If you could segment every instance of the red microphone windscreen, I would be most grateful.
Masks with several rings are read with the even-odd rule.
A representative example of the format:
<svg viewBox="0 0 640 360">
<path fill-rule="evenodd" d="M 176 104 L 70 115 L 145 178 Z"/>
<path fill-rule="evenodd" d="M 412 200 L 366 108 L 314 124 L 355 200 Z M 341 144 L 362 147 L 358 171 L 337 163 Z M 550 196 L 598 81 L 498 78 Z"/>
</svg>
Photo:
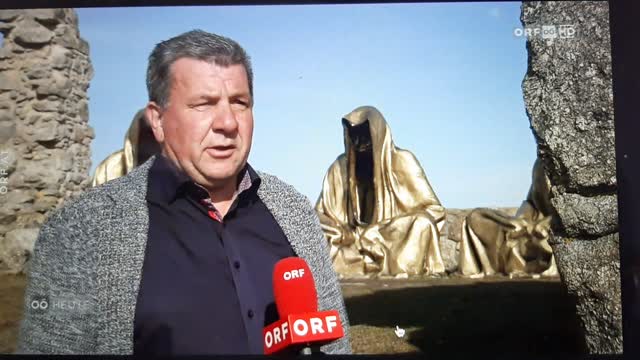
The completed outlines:
<svg viewBox="0 0 640 360">
<path fill-rule="evenodd" d="M 273 277 L 273 287 L 275 302 L 281 320 L 292 314 L 299 314 L 317 311 L 317 294 L 312 274 L 308 265 L 304 259 L 297 257 L 288 257 L 277 262 L 274 268 Z"/>
</svg>

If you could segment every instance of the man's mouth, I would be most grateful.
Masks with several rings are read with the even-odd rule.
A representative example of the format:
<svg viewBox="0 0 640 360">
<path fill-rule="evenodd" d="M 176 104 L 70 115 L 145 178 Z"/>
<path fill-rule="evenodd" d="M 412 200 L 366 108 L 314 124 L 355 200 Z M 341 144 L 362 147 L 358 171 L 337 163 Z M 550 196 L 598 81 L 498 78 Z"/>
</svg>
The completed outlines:
<svg viewBox="0 0 640 360">
<path fill-rule="evenodd" d="M 230 157 L 233 153 L 235 151 L 236 147 L 235 145 L 215 145 L 217 146 L 213 146 L 206 148 L 206 152 L 211 156 L 215 158 L 221 159 Z"/>
</svg>

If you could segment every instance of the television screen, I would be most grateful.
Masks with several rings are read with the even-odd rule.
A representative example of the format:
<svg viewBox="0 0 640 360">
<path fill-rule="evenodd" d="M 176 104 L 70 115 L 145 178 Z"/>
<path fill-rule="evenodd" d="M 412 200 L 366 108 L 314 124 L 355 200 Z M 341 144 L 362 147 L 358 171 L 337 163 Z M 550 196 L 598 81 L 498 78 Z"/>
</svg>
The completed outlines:
<svg viewBox="0 0 640 360">
<path fill-rule="evenodd" d="M 270 324 L 274 303 L 264 307 L 260 293 L 270 294 L 272 267 L 257 264 L 268 256 L 282 258 L 285 244 L 300 256 L 289 222 L 316 236 L 340 288 L 348 317 L 342 316 L 350 349 L 356 354 L 573 354 L 622 352 L 622 323 L 612 61 L 608 2 L 515 2 L 118 7 L 0 10 L 0 274 L 0 353 L 128 353 L 134 349 L 166 354 L 217 353 L 226 339 L 199 324 L 185 325 L 180 319 L 215 323 L 203 294 L 233 310 L 259 314 L 260 325 L 238 324 L 251 343 Z M 198 233 L 193 216 L 153 218 L 148 196 L 120 185 L 145 172 L 161 158 L 177 165 L 198 184 L 215 184 L 205 173 L 237 155 L 255 170 L 259 188 L 269 190 L 271 174 L 292 189 L 273 198 L 256 189 L 268 221 L 250 212 L 254 209 L 241 201 L 245 182 L 238 176 L 228 202 L 215 200 L 223 187 L 205 186 L 210 214 L 220 225 L 218 239 L 238 230 L 237 245 L 225 245 L 212 263 L 205 238 L 216 232 Z M 290 206 L 280 218 L 273 208 L 290 197 L 308 207 L 311 223 L 300 224 Z M 143 207 L 106 206 L 99 194 L 111 192 Z M 182 100 L 174 94 L 191 81 L 209 95 Z M 231 293 L 214 280 L 203 282 L 214 269 L 224 269 Z M 233 269 L 243 269 L 233 256 L 246 256 L 254 271 L 236 278 Z M 317 286 L 320 309 L 326 295 L 312 258 L 308 258 Z M 178 78 L 177 61 L 162 71 L 162 61 L 181 59 L 185 78 Z M 177 236 L 184 230 L 197 245 L 174 244 Z M 203 55 L 197 44 L 235 55 Z M 64 226 L 40 231 L 44 224 L 62 219 Z M 240 76 L 250 93 L 241 93 L 233 76 Z M 262 348 L 248 345 L 247 352 L 262 353 Z M 212 168 L 198 167 L 204 156 Z M 202 279 L 189 279 L 187 268 Z M 289 240 L 275 245 L 273 236 Z M 128 261 L 134 250 L 139 262 Z M 209 139 L 228 139 L 215 145 Z M 90 338 L 94 345 L 79 345 Z"/>
</svg>

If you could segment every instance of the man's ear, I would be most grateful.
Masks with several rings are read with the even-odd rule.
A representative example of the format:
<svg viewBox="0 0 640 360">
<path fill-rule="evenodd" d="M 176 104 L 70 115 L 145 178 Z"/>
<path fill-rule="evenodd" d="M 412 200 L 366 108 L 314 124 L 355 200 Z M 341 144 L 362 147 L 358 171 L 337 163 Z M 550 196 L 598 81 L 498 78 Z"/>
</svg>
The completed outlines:
<svg viewBox="0 0 640 360">
<path fill-rule="evenodd" d="M 145 109 L 145 115 L 148 121 L 157 142 L 160 144 L 164 142 L 164 132 L 162 118 L 162 112 L 160 107 L 155 102 L 151 101 L 147 105 Z"/>
</svg>

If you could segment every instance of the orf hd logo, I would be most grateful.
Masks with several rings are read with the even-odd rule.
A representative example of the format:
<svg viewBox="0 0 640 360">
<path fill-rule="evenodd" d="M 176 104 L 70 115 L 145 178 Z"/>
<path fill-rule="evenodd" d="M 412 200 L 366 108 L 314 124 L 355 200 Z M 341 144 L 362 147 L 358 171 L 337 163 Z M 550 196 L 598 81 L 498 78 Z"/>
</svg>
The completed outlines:
<svg viewBox="0 0 640 360">
<path fill-rule="evenodd" d="M 530 39 L 537 37 L 547 40 L 562 39 L 570 39 L 576 37 L 576 28 L 570 24 L 564 24 L 562 25 L 543 25 L 539 26 L 535 25 L 528 26 L 524 28 L 514 28 L 514 35 L 518 38 L 523 36 Z"/>
<path fill-rule="evenodd" d="M 44 296 L 36 295 L 31 297 L 29 304 L 29 308 L 31 311 L 40 312 L 45 312 L 49 309 L 50 305 L 50 301 L 48 296 Z"/>
</svg>

